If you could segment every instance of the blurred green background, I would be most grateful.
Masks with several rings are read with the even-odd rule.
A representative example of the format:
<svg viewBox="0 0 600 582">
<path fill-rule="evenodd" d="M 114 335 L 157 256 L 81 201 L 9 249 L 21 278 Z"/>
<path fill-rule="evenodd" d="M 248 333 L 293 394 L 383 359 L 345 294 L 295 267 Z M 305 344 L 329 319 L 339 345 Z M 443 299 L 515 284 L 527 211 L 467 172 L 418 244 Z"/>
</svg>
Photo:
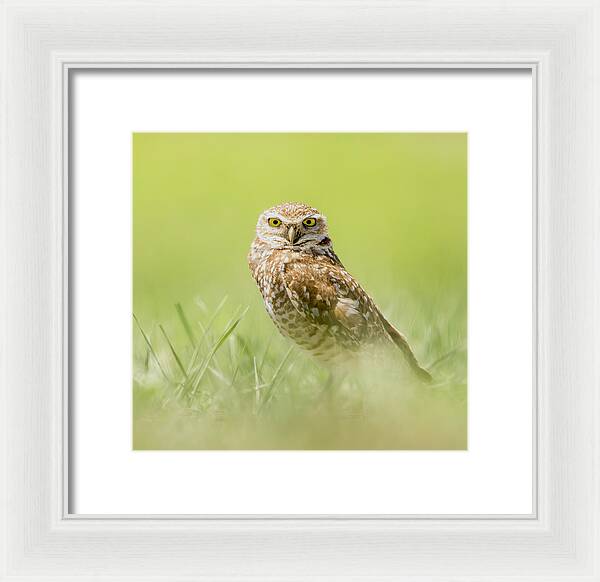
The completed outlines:
<svg viewBox="0 0 600 582">
<path fill-rule="evenodd" d="M 133 310 L 147 338 L 134 325 L 134 448 L 465 448 L 466 440 L 467 175 L 467 134 L 461 133 L 135 133 L 133 137 Z M 296 414 L 286 403 L 286 385 L 293 391 L 293 370 L 269 402 L 274 416 L 256 419 L 256 403 L 244 406 L 244 392 L 258 382 L 249 366 L 269 346 L 262 373 L 274 372 L 289 343 L 275 335 L 245 261 L 258 215 L 266 208 L 285 201 L 301 201 L 314 206 L 327 216 L 335 252 L 396 326 L 406 333 L 423 364 L 440 366 L 438 387 L 419 394 L 419 411 L 436 410 L 429 434 L 424 419 L 419 428 L 426 436 L 414 442 L 406 437 L 407 430 L 370 440 L 368 426 L 362 441 L 340 439 L 340 429 L 316 443 L 301 432 L 310 432 L 310 420 L 301 424 L 295 439 L 268 428 L 299 417 L 311 408 L 308 388 L 299 386 L 294 398 L 306 407 Z M 205 354 L 193 354 L 199 337 L 209 348 L 242 306 L 250 308 L 210 365 L 193 400 L 183 398 L 178 388 Z M 251 346 L 241 366 L 229 345 L 237 342 Z M 177 302 L 193 330 L 191 337 L 186 331 Z M 315 366 L 300 354 L 294 366 Z M 230 427 L 249 422 L 242 436 Z M 223 435 L 215 440 L 215 414 Z M 449 422 L 448 434 L 432 434 Z M 235 395 L 225 396 L 219 382 Z M 326 414 L 319 422 L 332 424 Z M 167 374 L 158 374 L 161 363 Z M 216 309 L 226 295 L 226 304 Z M 399 425 L 392 417 L 390 427 Z"/>
</svg>

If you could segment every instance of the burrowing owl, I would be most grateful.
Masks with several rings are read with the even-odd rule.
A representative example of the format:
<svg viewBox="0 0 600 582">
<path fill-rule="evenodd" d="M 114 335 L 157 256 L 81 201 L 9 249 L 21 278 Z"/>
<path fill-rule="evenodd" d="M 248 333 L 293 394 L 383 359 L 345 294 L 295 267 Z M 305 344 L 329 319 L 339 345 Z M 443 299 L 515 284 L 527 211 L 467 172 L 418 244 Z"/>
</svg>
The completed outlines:
<svg viewBox="0 0 600 582">
<path fill-rule="evenodd" d="M 281 333 L 291 339 L 319 360 L 328 363 L 335 362 L 371 346 L 379 344 L 393 344 L 400 349 L 411 369 L 423 380 L 430 380 L 431 376 L 418 362 L 406 339 L 382 314 L 371 298 L 346 270 L 335 253 L 329 236 L 326 218 L 316 209 L 301 203 L 284 203 L 264 211 L 258 219 L 256 234 L 248 258 L 250 269 L 262 295 L 267 312 Z"/>
</svg>

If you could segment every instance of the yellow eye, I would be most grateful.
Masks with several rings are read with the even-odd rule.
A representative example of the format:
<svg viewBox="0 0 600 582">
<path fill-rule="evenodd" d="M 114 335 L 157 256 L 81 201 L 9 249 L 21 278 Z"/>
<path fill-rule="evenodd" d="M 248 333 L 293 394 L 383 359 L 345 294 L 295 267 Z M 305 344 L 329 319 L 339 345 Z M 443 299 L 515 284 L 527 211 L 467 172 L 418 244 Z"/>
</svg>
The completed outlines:
<svg viewBox="0 0 600 582">
<path fill-rule="evenodd" d="M 277 227 L 281 225 L 281 220 L 277 218 L 269 218 L 268 221 L 269 226 L 273 227 Z"/>
<path fill-rule="evenodd" d="M 307 218 L 303 220 L 303 225 L 307 227 L 311 227 L 315 226 L 317 221 L 316 220 L 315 218 Z"/>
</svg>

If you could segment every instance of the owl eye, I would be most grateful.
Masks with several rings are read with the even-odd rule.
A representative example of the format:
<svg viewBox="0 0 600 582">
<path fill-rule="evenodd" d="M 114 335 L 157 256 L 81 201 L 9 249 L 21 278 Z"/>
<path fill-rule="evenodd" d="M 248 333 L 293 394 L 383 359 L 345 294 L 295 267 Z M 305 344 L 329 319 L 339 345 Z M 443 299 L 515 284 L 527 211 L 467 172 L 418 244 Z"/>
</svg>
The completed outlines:
<svg viewBox="0 0 600 582">
<path fill-rule="evenodd" d="M 314 218 L 307 218 L 303 220 L 303 225 L 307 227 L 312 227 L 316 225 L 316 219 Z"/>
<path fill-rule="evenodd" d="M 273 227 L 277 227 L 280 226 L 282 221 L 280 219 L 276 218 L 269 218 L 268 221 L 269 226 Z"/>
</svg>

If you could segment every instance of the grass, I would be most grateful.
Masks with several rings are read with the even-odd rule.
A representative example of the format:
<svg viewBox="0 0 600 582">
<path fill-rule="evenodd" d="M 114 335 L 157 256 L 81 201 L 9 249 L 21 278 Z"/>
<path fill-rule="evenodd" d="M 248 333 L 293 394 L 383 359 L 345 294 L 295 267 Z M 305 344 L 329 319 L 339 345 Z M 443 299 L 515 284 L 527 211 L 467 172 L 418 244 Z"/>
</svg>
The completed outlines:
<svg viewBox="0 0 600 582">
<path fill-rule="evenodd" d="M 420 359 L 434 374 L 434 384 L 426 386 L 415 382 L 396 364 L 356 367 L 342 378 L 336 377 L 279 335 L 263 313 L 255 306 L 251 314 L 247 308 L 231 306 L 225 297 L 211 309 L 200 301 L 185 307 L 178 303 L 173 306 L 172 317 L 163 322 L 141 321 L 134 315 L 133 445 L 137 449 L 465 449 L 467 433 L 465 305 L 445 299 L 442 318 L 433 304 L 429 310 L 411 308 L 412 323 L 404 330 L 417 350 Z"/>
</svg>

